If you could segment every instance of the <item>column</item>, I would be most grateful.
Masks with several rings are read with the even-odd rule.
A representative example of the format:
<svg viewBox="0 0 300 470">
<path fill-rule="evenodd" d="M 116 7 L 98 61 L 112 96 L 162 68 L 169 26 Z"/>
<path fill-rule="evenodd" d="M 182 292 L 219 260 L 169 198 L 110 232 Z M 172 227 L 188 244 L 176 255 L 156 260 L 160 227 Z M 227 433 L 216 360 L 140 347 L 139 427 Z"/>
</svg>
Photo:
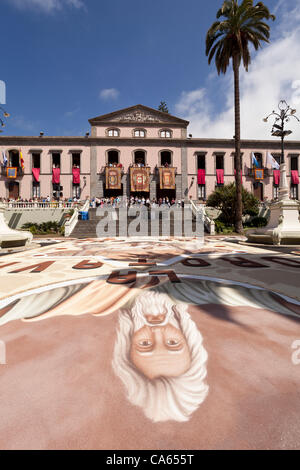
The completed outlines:
<svg viewBox="0 0 300 470">
<path fill-rule="evenodd" d="M 154 174 L 150 176 L 150 200 L 156 198 L 156 192 L 157 182 L 157 178 L 156 174 Z"/>
<path fill-rule="evenodd" d="M 97 182 L 98 184 L 97 177 L 97 147 L 93 146 L 92 145 L 90 152 L 90 193 L 89 195 L 91 199 L 97 196 Z"/>
<path fill-rule="evenodd" d="M 124 198 L 129 197 L 128 186 L 128 181 L 127 181 L 128 179 L 127 174 L 124 174 L 122 178 L 123 190 L 123 196 Z"/>
<path fill-rule="evenodd" d="M 187 200 L 188 198 L 188 178 L 187 171 L 188 173 L 187 158 L 187 147 L 182 147 L 181 150 L 181 186 L 182 184 L 181 193 L 181 199 Z"/>
<path fill-rule="evenodd" d="M 177 174 L 175 178 L 176 190 L 176 196 L 175 196 L 177 200 L 181 199 L 182 191 L 182 186 L 181 175 L 179 175 Z"/>
</svg>

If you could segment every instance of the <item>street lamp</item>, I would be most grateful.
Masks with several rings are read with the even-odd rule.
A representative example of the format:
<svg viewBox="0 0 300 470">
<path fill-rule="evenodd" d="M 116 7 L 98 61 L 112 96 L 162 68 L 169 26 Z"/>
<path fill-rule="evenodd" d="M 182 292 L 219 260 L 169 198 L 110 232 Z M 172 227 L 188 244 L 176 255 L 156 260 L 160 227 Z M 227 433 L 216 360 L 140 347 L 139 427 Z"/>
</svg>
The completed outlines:
<svg viewBox="0 0 300 470">
<path fill-rule="evenodd" d="M 262 120 L 267 123 L 270 116 L 274 116 L 275 120 L 273 124 L 271 134 L 276 137 L 281 137 L 281 147 L 280 174 L 279 199 L 280 200 L 289 198 L 289 193 L 287 181 L 286 176 L 286 167 L 284 155 L 284 138 L 293 132 L 290 130 L 285 130 L 284 127 L 285 123 L 290 121 L 290 117 L 295 118 L 300 123 L 300 119 L 295 115 L 296 109 L 291 109 L 285 100 L 281 100 L 278 105 L 279 112 L 272 111 L 268 116 Z"/>
</svg>

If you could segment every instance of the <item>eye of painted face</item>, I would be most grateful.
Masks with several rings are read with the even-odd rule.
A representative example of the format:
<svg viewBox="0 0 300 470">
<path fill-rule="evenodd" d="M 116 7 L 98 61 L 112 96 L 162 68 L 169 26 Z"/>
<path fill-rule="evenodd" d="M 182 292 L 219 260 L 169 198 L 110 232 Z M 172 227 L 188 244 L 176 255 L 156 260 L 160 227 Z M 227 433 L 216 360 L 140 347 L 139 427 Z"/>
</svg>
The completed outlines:
<svg viewBox="0 0 300 470">
<path fill-rule="evenodd" d="M 139 346 L 142 347 L 148 348 L 148 347 L 152 346 L 153 342 L 148 339 L 142 339 L 144 340 L 140 340 L 138 343 Z"/>
<path fill-rule="evenodd" d="M 180 340 L 176 339 L 168 339 L 166 343 L 167 343 L 167 345 L 172 347 L 177 346 L 180 344 Z"/>
</svg>

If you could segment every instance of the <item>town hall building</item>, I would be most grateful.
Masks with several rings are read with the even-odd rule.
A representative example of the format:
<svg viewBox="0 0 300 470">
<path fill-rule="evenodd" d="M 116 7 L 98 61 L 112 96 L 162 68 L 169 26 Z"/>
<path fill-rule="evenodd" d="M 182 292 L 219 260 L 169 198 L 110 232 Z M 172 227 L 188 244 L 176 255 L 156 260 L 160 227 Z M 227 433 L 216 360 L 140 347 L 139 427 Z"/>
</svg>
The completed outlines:
<svg viewBox="0 0 300 470">
<path fill-rule="evenodd" d="M 79 198 L 83 199 L 96 197 L 141 196 L 160 199 L 166 196 L 170 199 L 204 201 L 215 188 L 235 180 L 234 139 L 221 139 L 195 138 L 188 133 L 188 121 L 142 105 L 137 105 L 90 119 L 91 131 L 82 137 L 56 137 L 43 135 L 30 137 L 14 136 L 1 136 L 0 141 L 2 157 L 0 183 L 0 198 L 16 199 L 20 197 L 26 200 L 43 197 Z M 280 163 L 280 143 L 278 139 L 272 140 L 245 140 L 241 141 L 242 163 L 242 180 L 244 187 L 255 194 L 261 201 L 277 199 L 280 175 L 267 164 L 267 156 L 268 152 Z M 290 140 L 285 143 L 285 156 L 287 164 L 287 174 L 291 198 L 299 199 L 299 166 L 300 142 Z M 258 164 L 253 168 L 253 153 Z"/>
</svg>

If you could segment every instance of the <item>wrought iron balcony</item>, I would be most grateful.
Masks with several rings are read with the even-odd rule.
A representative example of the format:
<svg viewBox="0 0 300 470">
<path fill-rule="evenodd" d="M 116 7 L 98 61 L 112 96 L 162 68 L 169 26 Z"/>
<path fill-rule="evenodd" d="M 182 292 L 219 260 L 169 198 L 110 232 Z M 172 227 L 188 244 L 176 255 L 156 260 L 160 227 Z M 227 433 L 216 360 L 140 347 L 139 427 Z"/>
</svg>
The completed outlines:
<svg viewBox="0 0 300 470">
<path fill-rule="evenodd" d="M 247 167 L 246 168 L 246 173 L 245 171 L 246 176 L 252 177 L 253 178 L 257 180 L 261 180 L 269 176 L 271 176 L 271 171 L 269 168 L 265 167 L 260 168 L 252 167 L 251 168 Z"/>
<path fill-rule="evenodd" d="M 3 176 L 9 179 L 14 179 L 20 177 L 22 177 L 24 174 L 24 169 L 23 171 L 22 167 L 13 167 L 1 166 L 1 176 Z"/>
</svg>

